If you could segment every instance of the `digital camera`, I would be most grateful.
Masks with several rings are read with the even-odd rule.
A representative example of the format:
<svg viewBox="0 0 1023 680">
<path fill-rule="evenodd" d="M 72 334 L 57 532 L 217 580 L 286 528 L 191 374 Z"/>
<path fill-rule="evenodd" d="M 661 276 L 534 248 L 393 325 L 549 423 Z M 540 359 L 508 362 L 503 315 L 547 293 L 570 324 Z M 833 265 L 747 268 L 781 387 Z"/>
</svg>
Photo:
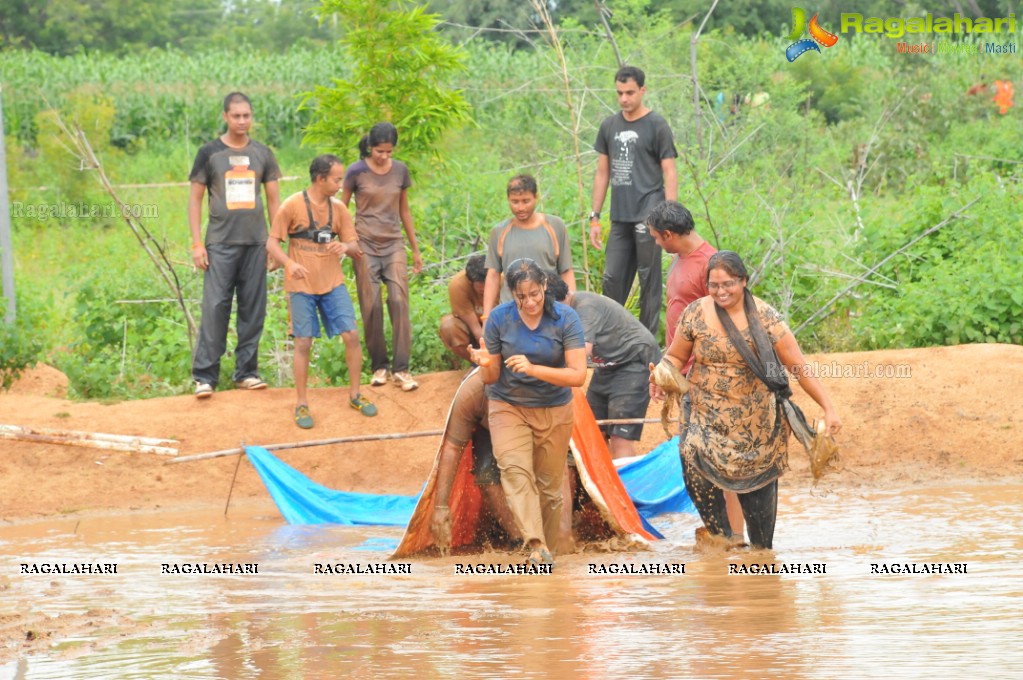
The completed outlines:
<svg viewBox="0 0 1023 680">
<path fill-rule="evenodd" d="M 333 232 L 329 230 L 318 230 L 315 235 L 315 242 L 319 244 L 325 244 L 330 243 L 333 236 Z"/>
</svg>

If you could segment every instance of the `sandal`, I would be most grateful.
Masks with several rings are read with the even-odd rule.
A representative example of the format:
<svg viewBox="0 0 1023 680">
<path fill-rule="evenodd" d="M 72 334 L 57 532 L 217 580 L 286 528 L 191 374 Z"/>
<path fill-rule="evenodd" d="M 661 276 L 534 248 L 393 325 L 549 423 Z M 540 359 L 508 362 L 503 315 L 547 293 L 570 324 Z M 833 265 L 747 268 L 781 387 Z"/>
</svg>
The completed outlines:
<svg viewBox="0 0 1023 680">
<path fill-rule="evenodd" d="M 349 404 L 352 408 L 361 412 L 364 416 L 371 417 L 377 415 L 378 411 L 377 407 L 360 394 L 354 398 L 349 400 Z"/>
<path fill-rule="evenodd" d="M 306 429 L 310 429 L 315 425 L 311 415 L 308 405 L 298 405 L 295 410 L 295 423 L 301 428 Z"/>
<path fill-rule="evenodd" d="M 262 390 L 267 388 L 267 383 L 255 376 L 251 376 L 243 379 L 235 383 L 237 389 L 248 390 Z"/>
<path fill-rule="evenodd" d="M 527 560 L 530 566 L 537 567 L 541 565 L 549 565 L 552 569 L 556 564 L 550 552 L 545 548 L 536 548 L 531 551 Z"/>
</svg>

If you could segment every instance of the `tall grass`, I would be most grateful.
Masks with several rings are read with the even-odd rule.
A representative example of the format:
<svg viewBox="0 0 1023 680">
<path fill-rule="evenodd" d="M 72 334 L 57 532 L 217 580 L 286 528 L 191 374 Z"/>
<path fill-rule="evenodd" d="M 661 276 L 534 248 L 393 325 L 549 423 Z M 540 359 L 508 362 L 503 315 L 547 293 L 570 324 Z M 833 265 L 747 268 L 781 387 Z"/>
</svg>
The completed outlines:
<svg viewBox="0 0 1023 680">
<path fill-rule="evenodd" d="M 738 250 L 757 274 L 754 291 L 787 313 L 793 329 L 811 316 L 815 320 L 798 337 L 806 350 L 842 350 L 969 341 L 1022 342 L 1023 295 L 1003 283 L 1023 268 L 1018 229 L 1022 167 L 1018 151 L 1019 105 L 1002 117 L 988 96 L 967 97 L 965 91 L 983 78 L 1023 81 L 1023 64 L 1016 59 L 906 58 L 885 38 L 852 38 L 833 50 L 785 63 L 782 40 L 745 39 L 717 30 L 700 39 L 699 56 L 704 149 L 696 148 L 687 32 L 655 22 L 617 33 L 623 54 L 648 72 L 646 103 L 670 120 L 679 148 L 680 199 L 692 209 L 700 233 L 719 247 Z M 10 161 L 21 200 L 105 200 L 40 130 L 41 110 L 78 101 L 85 87 L 94 111 L 110 111 L 103 152 L 115 183 L 185 181 L 197 146 L 220 131 L 219 99 L 230 89 L 248 91 L 255 103 L 256 137 L 275 146 L 285 174 L 301 178 L 282 185 L 282 196 L 301 189 L 314 150 L 297 145 L 305 119 L 293 94 L 328 82 L 340 71 L 338 52 L 295 49 L 273 58 L 220 51 L 201 54 L 156 51 L 135 59 L 7 53 L 1 65 L 7 131 L 20 142 Z M 504 185 L 513 174 L 529 171 L 540 179 L 541 209 L 567 219 L 578 269 L 583 232 L 562 79 L 543 45 L 522 51 L 471 41 L 468 74 L 459 82 L 474 107 L 475 125 L 448 135 L 440 146 L 441 162 L 418 166 L 410 196 L 427 271 L 413 279 L 414 372 L 449 366 L 434 329 L 447 304 L 445 282 L 469 253 L 483 249 L 490 227 L 508 214 Z M 162 296 L 124 226 L 112 220 L 15 221 L 21 308 L 33 310 L 45 357 L 73 376 L 79 396 L 137 396 L 187 390 L 188 354 L 172 309 L 157 302 L 134 305 L 118 301 Z M 600 37 L 573 34 L 565 43 L 574 106 L 580 115 L 584 178 L 592 178 L 596 156 L 589 150 L 601 119 L 616 109 L 613 92 L 614 57 Z M 160 214 L 150 228 L 165 239 L 196 299 L 202 284 L 191 274 L 185 213 L 187 187 L 124 189 L 126 200 L 157 204 Z M 829 301 L 864 271 L 977 195 L 982 199 L 958 222 L 895 258 L 851 294 Z M 287 342 L 276 288 L 261 358 L 272 382 L 288 384 Z M 341 346 L 318 342 L 313 378 L 328 383 L 346 382 Z M 727 102 L 762 90 L 770 95 L 770 106 L 729 112 Z M 590 283 L 599 282 L 602 256 L 590 252 Z M 57 193 L 28 192 L 26 188 L 56 182 Z"/>
<path fill-rule="evenodd" d="M 229 91 L 245 91 L 252 99 L 266 139 L 273 144 L 299 137 L 308 118 L 307 112 L 298 111 L 296 93 L 318 84 L 330 85 L 332 79 L 345 73 L 340 49 L 335 46 L 315 50 L 299 47 L 282 54 L 243 53 L 225 49 L 192 54 L 179 51 L 155 50 L 125 58 L 106 54 L 79 54 L 62 58 L 35 51 L 6 51 L 0 63 L 0 80 L 4 85 L 4 112 L 6 133 L 34 146 L 38 132 L 34 119 L 42 109 L 59 106 L 80 88 L 96 88 L 116 103 L 117 113 L 111 133 L 111 142 L 124 146 L 140 140 L 177 139 L 197 144 L 215 134 L 222 124 L 217 104 Z"/>
</svg>

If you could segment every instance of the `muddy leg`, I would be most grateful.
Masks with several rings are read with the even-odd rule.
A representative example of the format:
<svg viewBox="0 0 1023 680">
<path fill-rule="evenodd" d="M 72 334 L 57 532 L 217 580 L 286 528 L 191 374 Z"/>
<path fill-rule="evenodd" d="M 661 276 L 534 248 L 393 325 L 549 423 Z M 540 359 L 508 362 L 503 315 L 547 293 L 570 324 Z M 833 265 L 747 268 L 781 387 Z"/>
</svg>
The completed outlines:
<svg viewBox="0 0 1023 680">
<path fill-rule="evenodd" d="M 776 479 L 769 484 L 759 490 L 738 495 L 746 522 L 751 546 L 755 548 L 762 548 L 771 549 L 773 545 L 773 536 L 775 528 L 777 505 L 777 491 L 778 481 Z"/>
<path fill-rule="evenodd" d="M 711 534 L 732 538 L 732 532 L 728 517 L 726 505 L 722 489 L 712 484 L 697 471 L 691 468 L 683 455 L 682 460 L 683 476 L 687 491 L 698 511 L 703 522 Z"/>
<path fill-rule="evenodd" d="M 744 517 L 742 507 L 737 493 L 730 491 L 725 491 L 724 494 L 730 525 L 732 529 L 733 535 L 740 542 L 744 534 Z"/>
</svg>

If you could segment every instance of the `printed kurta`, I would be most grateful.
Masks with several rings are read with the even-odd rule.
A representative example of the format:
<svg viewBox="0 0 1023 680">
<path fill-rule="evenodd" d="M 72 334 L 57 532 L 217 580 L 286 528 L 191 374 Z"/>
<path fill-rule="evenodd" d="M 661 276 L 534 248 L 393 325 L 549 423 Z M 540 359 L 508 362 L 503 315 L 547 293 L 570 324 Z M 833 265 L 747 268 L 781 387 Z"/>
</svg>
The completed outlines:
<svg viewBox="0 0 1023 680">
<path fill-rule="evenodd" d="M 692 302 L 682 314 L 678 329 L 684 338 L 692 342 L 695 361 L 689 376 L 692 409 L 683 454 L 696 469 L 713 483 L 725 489 L 742 493 L 758 489 L 780 476 L 787 467 L 788 425 L 779 413 L 775 397 L 744 361 L 717 318 L 712 298 L 706 297 Z M 762 324 L 773 346 L 789 331 L 780 313 L 762 300 L 754 298 Z M 741 329 L 742 338 L 753 347 L 749 328 Z"/>
</svg>

